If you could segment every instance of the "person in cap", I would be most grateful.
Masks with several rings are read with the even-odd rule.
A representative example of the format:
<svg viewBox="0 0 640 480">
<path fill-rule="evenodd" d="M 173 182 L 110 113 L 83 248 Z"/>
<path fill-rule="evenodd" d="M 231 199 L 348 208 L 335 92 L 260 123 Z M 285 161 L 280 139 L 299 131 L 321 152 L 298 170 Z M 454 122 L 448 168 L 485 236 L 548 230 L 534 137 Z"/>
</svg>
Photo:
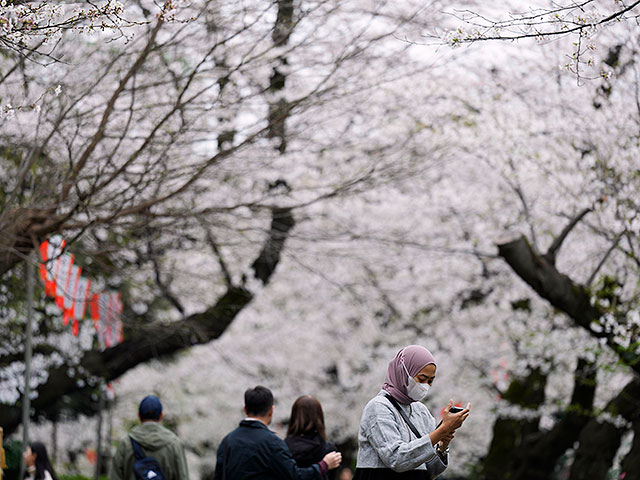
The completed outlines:
<svg viewBox="0 0 640 480">
<path fill-rule="evenodd" d="M 425 398 L 435 378 L 437 365 L 434 357 L 426 348 L 416 345 L 410 345 L 400 350 L 389 364 L 386 379 L 381 391 L 366 405 L 362 414 L 358 438 L 359 447 L 354 479 L 360 480 L 431 479 L 441 474 L 448 466 L 448 446 L 456 431 L 469 416 L 470 404 L 458 413 L 452 413 L 453 400 L 445 407 L 442 421 L 437 427 L 434 417 L 421 401 Z"/>
<path fill-rule="evenodd" d="M 110 480 L 135 480 L 133 469 L 135 458 L 131 438 L 139 445 L 146 456 L 156 458 L 167 480 L 189 480 L 187 465 L 183 444 L 175 434 L 160 424 L 164 416 L 162 404 L 156 396 L 148 395 L 139 404 L 138 414 L 141 424 L 133 427 L 128 434 L 120 442 L 112 462 L 112 466 L 109 476 Z"/>
<path fill-rule="evenodd" d="M 298 466 L 285 442 L 268 428 L 273 418 L 274 400 L 271 391 L 265 387 L 257 386 L 246 391 L 244 397 L 245 401 L 244 410 L 246 417 L 237 428 L 224 438 L 218 449 L 214 480 L 296 480 L 321 480 L 328 470 L 338 468 L 342 455 L 338 452 L 326 453 L 321 460 L 305 468 Z"/>
</svg>

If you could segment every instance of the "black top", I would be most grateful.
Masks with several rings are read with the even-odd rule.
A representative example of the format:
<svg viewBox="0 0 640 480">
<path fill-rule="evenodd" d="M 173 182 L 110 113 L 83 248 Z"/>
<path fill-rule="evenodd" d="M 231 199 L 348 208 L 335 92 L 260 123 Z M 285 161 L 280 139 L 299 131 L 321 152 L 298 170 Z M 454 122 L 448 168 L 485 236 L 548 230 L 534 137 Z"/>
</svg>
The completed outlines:
<svg viewBox="0 0 640 480">
<path fill-rule="evenodd" d="M 396 472 L 390 469 L 384 468 L 357 468 L 353 478 L 355 480 L 431 480 L 430 474 L 425 470 L 411 470 L 404 472 Z"/>
<path fill-rule="evenodd" d="M 331 442 L 325 442 L 316 431 L 310 435 L 302 434 L 304 435 L 286 437 L 285 441 L 290 450 L 293 457 L 299 467 L 307 467 L 319 462 L 323 459 L 326 454 L 333 451 L 337 451 L 336 445 Z M 323 478 L 333 480 L 337 477 L 337 469 L 332 469 Z"/>
</svg>

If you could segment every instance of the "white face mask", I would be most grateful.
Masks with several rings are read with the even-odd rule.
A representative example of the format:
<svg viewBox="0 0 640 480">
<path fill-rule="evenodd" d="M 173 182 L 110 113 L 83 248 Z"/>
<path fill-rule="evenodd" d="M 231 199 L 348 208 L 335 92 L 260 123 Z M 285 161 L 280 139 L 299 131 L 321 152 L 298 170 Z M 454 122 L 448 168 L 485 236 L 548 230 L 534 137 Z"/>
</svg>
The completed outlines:
<svg viewBox="0 0 640 480">
<path fill-rule="evenodd" d="M 421 401 L 427 396 L 430 386 L 429 384 L 425 384 L 417 382 L 410 376 L 406 367 L 403 363 L 404 370 L 407 374 L 408 378 L 407 394 L 412 400 L 417 401 Z"/>
</svg>

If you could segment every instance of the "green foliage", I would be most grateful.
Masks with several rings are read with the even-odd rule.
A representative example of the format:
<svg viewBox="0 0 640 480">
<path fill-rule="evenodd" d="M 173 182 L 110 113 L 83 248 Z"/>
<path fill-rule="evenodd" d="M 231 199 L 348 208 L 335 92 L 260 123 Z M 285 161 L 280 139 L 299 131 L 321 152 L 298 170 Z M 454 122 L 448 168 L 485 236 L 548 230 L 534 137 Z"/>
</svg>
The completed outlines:
<svg viewBox="0 0 640 480">
<path fill-rule="evenodd" d="M 531 371 L 527 377 L 520 379 L 516 378 L 512 380 L 507 390 L 503 395 L 503 398 L 511 403 L 524 408 L 529 408 L 536 409 L 544 400 L 544 390 L 546 385 L 547 377 L 538 367 Z"/>
<path fill-rule="evenodd" d="M 22 155 L 20 153 L 9 147 L 4 145 L 0 145 L 0 161 L 7 170 L 7 172 L 13 173 L 16 172 L 22 159 Z M 0 209 L 4 209 L 8 193 L 12 187 L 12 182 L 15 175 L 8 175 L 4 178 L 0 178 Z"/>
<path fill-rule="evenodd" d="M 620 302 L 619 292 L 623 289 L 621 283 L 614 277 L 606 275 L 600 278 L 597 286 L 597 290 L 593 292 L 599 301 L 597 305 L 601 308 L 615 310 L 615 308 Z M 601 300 L 606 300 L 606 308 L 602 304 Z"/>
<path fill-rule="evenodd" d="M 518 311 L 519 310 L 529 312 L 531 312 L 531 299 L 529 298 L 520 298 L 522 299 L 518 299 L 511 302 L 511 306 L 514 311 Z"/>
</svg>

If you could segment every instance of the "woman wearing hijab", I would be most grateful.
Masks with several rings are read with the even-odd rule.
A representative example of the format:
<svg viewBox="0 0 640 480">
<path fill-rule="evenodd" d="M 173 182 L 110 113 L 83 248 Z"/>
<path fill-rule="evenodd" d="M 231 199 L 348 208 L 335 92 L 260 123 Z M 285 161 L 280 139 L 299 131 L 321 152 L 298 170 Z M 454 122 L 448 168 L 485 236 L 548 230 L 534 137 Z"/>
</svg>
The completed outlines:
<svg viewBox="0 0 640 480">
<path fill-rule="evenodd" d="M 323 410 L 319 401 L 314 397 L 306 395 L 298 398 L 293 404 L 285 441 L 290 450 L 293 457 L 299 467 L 308 467 L 321 461 L 327 453 L 338 450 L 333 442 L 327 442 Z M 331 480 L 336 478 L 336 470 L 330 470 L 322 478 Z"/>
<path fill-rule="evenodd" d="M 460 427 L 469 415 L 470 405 L 458 413 L 450 413 L 453 401 L 445 408 L 442 423 L 436 427 L 436 421 L 422 401 L 426 396 L 435 378 L 437 365 L 433 356 L 425 347 L 410 345 L 401 350 L 389 364 L 386 381 L 381 390 L 365 407 L 362 415 L 358 438 L 359 447 L 355 480 L 432 479 L 442 473 L 448 465 L 448 444 L 454 436 L 455 430 Z"/>
<path fill-rule="evenodd" d="M 28 446 L 23 455 L 26 468 L 25 479 L 30 480 L 58 480 L 49 459 L 46 448 L 41 442 L 31 442 Z"/>
</svg>

